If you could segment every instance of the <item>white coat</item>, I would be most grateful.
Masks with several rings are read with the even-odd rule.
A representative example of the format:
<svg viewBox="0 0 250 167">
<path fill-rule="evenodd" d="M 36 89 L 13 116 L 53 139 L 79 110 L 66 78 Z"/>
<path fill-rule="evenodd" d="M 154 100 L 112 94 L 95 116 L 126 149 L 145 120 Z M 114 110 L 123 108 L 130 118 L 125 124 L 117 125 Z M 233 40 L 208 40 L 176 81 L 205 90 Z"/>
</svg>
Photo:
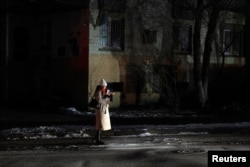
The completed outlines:
<svg viewBox="0 0 250 167">
<path fill-rule="evenodd" d="M 111 129 L 111 125 L 109 111 L 109 104 L 110 98 L 106 97 L 103 96 L 101 90 L 97 90 L 95 94 L 95 98 L 96 98 L 98 102 L 98 106 L 95 111 L 96 113 L 96 130 L 100 130 L 104 131 L 109 130 Z"/>
</svg>

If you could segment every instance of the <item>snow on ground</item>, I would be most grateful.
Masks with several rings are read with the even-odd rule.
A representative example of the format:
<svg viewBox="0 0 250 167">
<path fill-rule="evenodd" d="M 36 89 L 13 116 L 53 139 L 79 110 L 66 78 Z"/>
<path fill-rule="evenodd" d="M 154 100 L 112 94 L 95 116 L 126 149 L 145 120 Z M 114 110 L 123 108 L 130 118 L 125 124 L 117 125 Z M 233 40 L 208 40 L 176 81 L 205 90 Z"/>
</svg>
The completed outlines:
<svg viewBox="0 0 250 167">
<path fill-rule="evenodd" d="M 235 128 L 250 128 L 250 122 L 240 122 L 236 123 L 212 123 L 208 124 L 198 123 L 183 124 L 177 125 L 127 125 L 113 126 L 112 131 L 116 136 L 137 137 L 145 137 L 161 135 L 168 135 L 172 133 L 179 135 L 204 135 L 209 134 L 209 131 L 218 128 L 226 129 Z M 58 126 L 49 126 L 27 127 L 19 127 L 7 129 L 0 130 L 0 140 L 18 140 L 41 139 L 45 139 L 68 138 L 82 138 L 91 137 L 95 131 L 94 126 L 78 125 L 62 125 Z M 122 118 L 134 118 L 143 117 L 159 117 L 166 116 L 166 111 L 153 110 L 149 112 L 147 111 L 132 111 L 129 110 L 125 112 L 120 111 L 110 112 L 111 117 Z M 73 107 L 65 108 L 67 107 L 61 107 L 60 111 L 68 115 L 86 116 L 94 116 L 94 113 L 90 111 L 86 112 L 82 112 Z M 196 113 L 188 113 L 194 115 Z M 178 116 L 183 116 L 182 114 Z"/>
<path fill-rule="evenodd" d="M 64 138 L 89 137 L 89 135 L 85 133 L 86 129 L 86 127 L 80 126 L 71 126 L 65 125 L 63 126 L 44 126 L 34 127 L 18 128 L 14 128 L 2 130 L 0 131 L 0 135 L 2 139 L 4 138 L 8 140 L 12 140 L 29 139 L 47 139 L 60 138 Z"/>
<path fill-rule="evenodd" d="M 202 124 L 194 124 L 172 125 L 127 125 L 113 126 L 112 133 L 116 133 L 116 136 L 131 137 L 145 137 L 163 135 L 168 135 L 171 133 L 175 133 L 175 135 L 204 135 L 208 134 L 210 129 L 217 129 L 221 128 L 225 129 L 238 128 L 250 128 L 250 122 L 243 122 L 239 123 L 224 123 Z M 1 140 L 19 140 L 40 139 L 45 139 L 68 138 L 80 138 L 91 137 L 95 131 L 94 126 L 74 125 L 61 125 L 59 126 L 49 126 L 29 127 L 19 128 L 19 127 L 1 130 L 0 135 Z"/>
<path fill-rule="evenodd" d="M 158 118 L 165 117 L 169 115 L 171 115 L 173 116 L 173 113 L 158 109 L 159 110 L 126 110 L 125 112 L 122 110 L 112 110 L 111 108 L 110 115 L 111 117 L 118 118 L 136 118 L 140 117 L 141 118 L 147 117 L 152 118 Z M 74 107 L 61 107 L 59 110 L 62 112 L 66 114 L 72 115 L 85 116 L 94 115 L 94 109 L 87 111 L 81 111 L 77 109 Z M 186 110 L 185 114 L 196 116 L 196 113 L 194 112 L 187 112 Z M 177 118 L 178 117 L 182 116 L 181 112 L 179 115 L 176 113 L 174 114 Z"/>
</svg>

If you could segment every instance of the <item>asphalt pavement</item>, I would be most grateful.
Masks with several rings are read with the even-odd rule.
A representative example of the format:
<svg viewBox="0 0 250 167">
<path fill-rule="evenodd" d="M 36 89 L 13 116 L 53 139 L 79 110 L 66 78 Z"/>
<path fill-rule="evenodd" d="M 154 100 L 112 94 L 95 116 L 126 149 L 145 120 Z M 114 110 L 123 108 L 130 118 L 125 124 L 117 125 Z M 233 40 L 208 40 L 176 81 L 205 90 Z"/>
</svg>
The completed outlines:
<svg viewBox="0 0 250 167">
<path fill-rule="evenodd" d="M 208 162 L 207 153 L 211 150 L 219 150 L 223 151 L 234 150 L 250 150 L 249 129 L 250 116 L 249 112 L 245 110 L 232 111 L 224 110 L 196 111 L 194 110 L 184 110 L 177 112 L 172 112 L 166 109 L 156 109 L 152 108 L 144 109 L 111 109 L 110 112 L 113 129 L 102 134 L 105 145 L 97 146 L 90 141 L 95 132 L 94 128 L 95 116 L 93 111 L 83 111 L 72 108 L 62 108 L 58 110 L 54 110 L 46 111 L 35 108 L 12 110 L 14 109 L 5 108 L 1 110 L 1 121 L 2 137 L 0 141 L 0 165 L 3 167 L 38 166 L 69 166 L 80 167 L 85 166 L 89 167 L 96 166 L 122 166 L 126 167 L 131 166 L 181 166 L 206 167 Z M 35 127 L 33 128 L 22 128 L 20 127 Z M 67 125 L 65 128 L 61 125 Z M 58 131 L 61 129 L 65 131 Z"/>
<path fill-rule="evenodd" d="M 103 138 L 107 144 L 98 146 L 91 144 L 84 143 L 90 138 L 57 139 L 37 140 L 3 141 L 0 143 L 8 149 L 4 150 L 0 150 L 0 163 L 1 167 L 22 167 L 20 166 L 31 167 L 35 166 L 37 167 L 44 166 L 53 167 L 55 166 L 66 167 L 70 166 L 75 167 L 95 167 L 100 166 L 115 167 L 119 166 L 124 167 L 136 166 L 155 167 L 169 166 L 176 167 L 207 167 L 208 157 L 208 151 L 216 150 L 223 151 L 249 151 L 250 148 L 249 133 L 240 133 L 232 132 L 234 133 L 212 134 L 201 134 L 197 133 L 196 135 L 177 134 L 151 135 L 142 137 L 133 135 L 111 136 Z M 12 144 L 8 147 L 5 145 Z M 10 146 L 15 148 L 11 149 Z"/>
</svg>

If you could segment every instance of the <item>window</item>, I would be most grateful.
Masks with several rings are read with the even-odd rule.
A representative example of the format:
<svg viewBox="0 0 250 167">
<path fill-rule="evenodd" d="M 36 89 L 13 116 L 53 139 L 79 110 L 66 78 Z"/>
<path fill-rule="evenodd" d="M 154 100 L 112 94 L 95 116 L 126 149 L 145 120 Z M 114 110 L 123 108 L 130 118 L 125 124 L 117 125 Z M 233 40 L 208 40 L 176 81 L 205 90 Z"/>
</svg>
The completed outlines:
<svg viewBox="0 0 250 167">
<path fill-rule="evenodd" d="M 125 23 L 124 18 L 120 17 L 113 17 L 106 15 L 108 14 L 103 14 L 101 18 L 100 33 L 100 49 L 107 50 L 116 50 L 120 51 L 124 50 L 124 21 Z"/>
<path fill-rule="evenodd" d="M 241 55 L 242 48 L 243 44 L 243 37 L 242 26 L 234 25 L 226 25 L 222 30 L 222 53 L 224 53 L 226 55 L 233 55 L 237 56 Z"/>
<path fill-rule="evenodd" d="M 179 19 L 183 19 L 192 20 L 194 17 L 194 15 L 192 11 L 192 2 L 193 4 L 192 0 L 174 0 L 173 3 L 173 8 L 172 12 L 173 18 Z"/>
<path fill-rule="evenodd" d="M 174 25 L 173 28 L 173 47 L 175 52 L 191 54 L 192 46 L 192 26 L 190 25 Z"/>
<path fill-rule="evenodd" d="M 157 42 L 157 31 L 145 30 L 144 29 L 143 38 L 143 44 L 152 44 Z"/>
</svg>

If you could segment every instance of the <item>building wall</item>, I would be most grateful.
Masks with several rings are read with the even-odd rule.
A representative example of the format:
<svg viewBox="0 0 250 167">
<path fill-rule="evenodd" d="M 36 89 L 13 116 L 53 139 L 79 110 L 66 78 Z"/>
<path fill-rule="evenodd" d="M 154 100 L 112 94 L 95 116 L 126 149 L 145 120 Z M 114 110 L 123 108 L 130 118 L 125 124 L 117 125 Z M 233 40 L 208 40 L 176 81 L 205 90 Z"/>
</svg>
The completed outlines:
<svg viewBox="0 0 250 167">
<path fill-rule="evenodd" d="M 126 4 L 125 21 L 125 47 L 124 51 L 117 52 L 107 51 L 103 51 L 99 49 L 100 31 L 98 24 L 95 24 L 99 13 L 98 5 L 93 1 L 90 2 L 90 13 L 91 17 L 90 26 L 89 65 L 90 63 L 89 80 L 89 96 L 90 98 L 96 85 L 102 77 L 111 82 L 124 82 L 124 90 L 121 94 L 114 106 L 119 106 L 119 100 L 121 105 L 147 104 L 154 103 L 158 101 L 160 97 L 160 93 L 154 93 L 148 88 L 146 92 L 138 94 L 136 91 L 132 92 L 127 89 L 131 81 L 127 79 L 128 72 L 126 68 L 128 65 L 139 64 L 144 65 L 157 63 L 156 64 L 174 65 L 170 63 L 175 62 L 177 69 L 177 81 L 183 83 L 187 84 L 191 87 L 193 79 L 192 74 L 193 62 L 192 53 L 183 53 L 173 52 L 172 48 L 173 44 L 172 31 L 172 25 L 177 24 L 182 24 L 191 25 L 194 29 L 194 24 L 192 20 L 186 19 L 177 19 L 172 17 L 172 4 L 167 1 L 158 0 L 151 2 L 148 1 L 141 6 L 137 4 L 139 1 L 128 0 Z M 222 58 L 218 53 L 221 51 L 219 47 L 221 40 L 221 34 L 220 26 L 218 25 L 216 34 L 217 34 L 215 42 L 213 44 L 212 54 L 210 60 L 211 68 L 217 69 L 221 66 Z M 226 14 L 222 12 L 220 24 L 225 23 L 244 25 L 244 17 L 234 13 L 226 12 Z M 245 61 L 243 56 L 234 56 L 233 55 L 225 57 L 225 68 L 236 65 L 237 68 L 243 68 Z M 145 30 L 156 31 L 156 41 L 152 43 L 144 43 L 143 34 Z M 207 29 L 207 25 L 204 23 L 201 30 L 202 36 L 201 50 L 203 50 Z M 210 77 L 212 81 L 216 79 L 216 70 L 214 70 Z M 174 61 L 170 61 L 172 56 L 174 56 Z M 105 69 L 101 68 L 104 64 Z"/>
<path fill-rule="evenodd" d="M 104 78 L 108 83 L 115 82 L 123 82 L 121 75 L 122 77 L 123 66 L 121 65 L 125 52 L 123 51 L 116 52 L 108 51 L 101 51 L 100 48 L 100 40 L 99 42 L 100 37 L 99 32 L 100 34 L 100 27 L 99 25 L 95 25 L 99 13 L 97 1 L 91 1 L 90 6 L 90 11 L 89 34 L 89 71 L 88 94 L 89 100 L 93 95 L 96 87 L 99 83 L 102 78 Z M 115 96 L 113 97 L 113 101 L 111 107 L 119 107 L 120 105 L 121 92 L 115 92 Z"/>
<path fill-rule="evenodd" d="M 122 85 L 121 90 L 116 90 L 113 103 L 110 107 L 118 107 L 122 105 L 147 104 L 156 103 L 160 97 L 160 93 L 153 91 L 152 87 L 148 82 L 142 84 L 141 78 L 129 78 L 130 72 L 129 67 L 134 67 L 139 65 L 147 71 L 151 65 L 173 65 L 177 67 L 177 81 L 187 84 L 192 83 L 192 74 L 193 62 L 192 53 L 178 53 L 173 51 L 173 24 L 182 24 L 193 25 L 192 20 L 184 19 L 174 19 L 172 16 L 172 4 L 167 1 L 161 0 L 149 1 L 138 7 L 139 0 L 127 0 L 125 5 L 123 4 L 124 9 L 125 28 L 124 32 L 125 40 L 124 49 L 120 51 L 104 50 L 100 49 L 100 27 L 98 21 L 100 9 L 96 0 L 90 0 L 90 8 L 88 9 L 50 13 L 38 15 L 32 15 L 20 13 L 10 13 L 8 19 L 8 28 L 1 25 L 1 29 L 7 32 L 5 39 L 1 38 L 1 73 L 0 77 L 4 78 L 1 82 L 1 99 L 27 105 L 36 103 L 45 107 L 68 105 L 73 105 L 82 108 L 86 107 L 89 100 L 93 94 L 96 86 L 102 78 L 106 79 L 109 83 L 114 83 Z M 213 81 L 222 62 L 222 57 L 218 54 L 220 50 L 218 46 L 221 40 L 220 27 L 218 26 L 216 39 L 213 45 L 212 56 L 210 60 L 213 73 L 211 79 Z M 229 74 L 231 69 L 237 68 L 237 75 L 245 64 L 245 59 L 243 56 L 227 55 L 225 59 L 225 68 L 228 68 Z M 228 13 L 222 16 L 224 23 L 244 25 L 245 21 L 243 16 L 232 13 Z M 207 27 L 204 23 L 202 30 L 202 47 L 204 43 Z M 148 31 L 153 34 L 153 41 L 146 41 Z M 137 87 L 141 87 L 144 92 L 138 92 Z M 119 3 L 114 7 L 120 9 Z M 8 40 L 8 45 L 4 43 Z"/>
<path fill-rule="evenodd" d="M 121 82 L 120 69 L 119 60 L 117 60 L 116 56 L 110 55 L 106 55 L 90 54 L 89 63 L 90 64 L 89 71 L 89 97 L 90 99 L 93 95 L 96 87 L 100 82 L 100 81 L 103 77 L 107 82 Z M 119 107 L 120 105 L 120 96 L 121 92 L 115 92 L 115 96 L 113 98 L 112 107 Z"/>
<path fill-rule="evenodd" d="M 83 108 L 87 105 L 88 87 L 87 85 L 88 81 L 88 40 L 89 36 L 88 17 L 88 10 L 80 10 L 76 11 L 71 11 L 63 13 L 56 13 L 52 15 L 51 26 L 52 28 L 51 33 L 53 34 L 51 39 L 52 45 L 52 56 L 50 69 L 51 71 L 50 75 L 51 79 L 50 81 L 53 92 L 52 93 L 53 96 L 59 96 L 59 98 L 64 98 L 61 100 L 66 100 L 70 104 L 78 107 Z"/>
<path fill-rule="evenodd" d="M 7 35 L 8 40 L 6 44 L 8 50 L 4 56 L 6 61 L 6 74 L 9 75 L 5 77 L 7 85 L 5 87 L 7 100 L 14 102 L 19 105 L 21 105 L 24 103 L 33 103 L 32 98 L 34 91 L 34 70 L 30 70 L 34 68 L 34 66 L 32 63 L 32 53 L 31 49 L 33 46 L 35 40 L 32 35 L 34 33 L 33 29 L 34 27 L 32 18 L 25 15 L 8 14 L 8 19 L 8 37 Z"/>
<path fill-rule="evenodd" d="M 9 102 L 14 102 L 26 106 L 37 105 L 47 108 L 73 105 L 82 108 L 87 105 L 88 97 L 88 39 L 89 35 L 88 12 L 87 8 L 82 10 L 78 10 L 52 13 L 37 15 L 19 14 L 11 13 L 9 18 L 9 30 L 8 67 L 5 68 L 8 70 L 8 76 L 6 82 L 8 82 L 8 94 L 7 94 Z"/>
<path fill-rule="evenodd" d="M 1 77 L 0 86 L 0 99 L 1 103 L 0 104 L 4 104 L 5 103 L 7 99 L 6 94 L 7 94 L 6 89 L 6 84 L 7 86 L 6 79 L 7 75 L 5 74 L 7 73 L 6 68 L 6 60 L 4 55 L 6 55 L 6 24 L 6 16 L 5 14 L 1 14 L 0 17 L 0 21 L 1 19 L 3 24 L 0 25 L 0 37 L 1 35 L 0 42 L 0 79 Z M 1 1 L 0 4 L 2 4 Z"/>
</svg>

